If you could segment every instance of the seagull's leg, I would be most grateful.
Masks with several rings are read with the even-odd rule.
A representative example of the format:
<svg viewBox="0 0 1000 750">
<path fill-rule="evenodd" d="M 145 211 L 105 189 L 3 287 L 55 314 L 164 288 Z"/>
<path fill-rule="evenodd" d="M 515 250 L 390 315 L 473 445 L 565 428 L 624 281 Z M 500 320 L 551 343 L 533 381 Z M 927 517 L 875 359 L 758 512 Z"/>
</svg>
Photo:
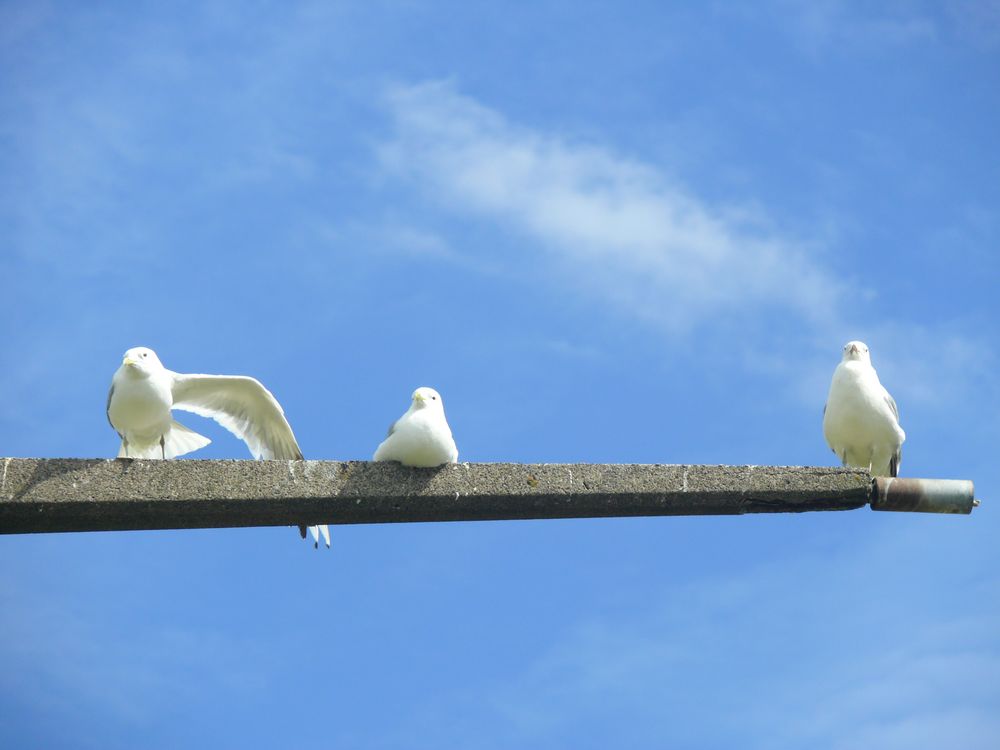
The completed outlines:
<svg viewBox="0 0 1000 750">
<path fill-rule="evenodd" d="M 165 439 L 163 435 L 162 434 L 160 439 L 161 453 L 161 457 L 164 461 L 165 459 Z"/>
<path fill-rule="evenodd" d="M 125 451 L 125 457 L 130 457 L 129 454 L 129 444 L 127 438 L 123 437 L 122 439 L 123 447 Z"/>
</svg>

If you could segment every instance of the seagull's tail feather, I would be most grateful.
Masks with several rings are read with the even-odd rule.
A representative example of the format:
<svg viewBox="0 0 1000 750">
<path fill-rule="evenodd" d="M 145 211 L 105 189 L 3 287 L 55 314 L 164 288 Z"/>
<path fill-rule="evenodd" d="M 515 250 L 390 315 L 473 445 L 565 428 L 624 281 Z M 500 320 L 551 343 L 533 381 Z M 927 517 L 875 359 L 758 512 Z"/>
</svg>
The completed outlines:
<svg viewBox="0 0 1000 750">
<path fill-rule="evenodd" d="M 172 421 L 170 429 L 164 437 L 163 456 L 168 459 L 194 451 L 207 445 L 212 441 L 175 421 Z M 147 457 L 161 457 L 159 444 L 156 444 L 156 454 Z"/>
<path fill-rule="evenodd" d="M 329 529 L 327 525 L 319 525 L 317 526 L 309 526 L 308 530 L 311 534 L 314 540 L 314 547 L 318 548 L 321 534 L 323 538 L 326 546 L 329 549 L 331 545 L 330 538 Z M 299 527 L 300 535 L 304 540 L 306 537 L 306 526 L 300 525 Z"/>
</svg>

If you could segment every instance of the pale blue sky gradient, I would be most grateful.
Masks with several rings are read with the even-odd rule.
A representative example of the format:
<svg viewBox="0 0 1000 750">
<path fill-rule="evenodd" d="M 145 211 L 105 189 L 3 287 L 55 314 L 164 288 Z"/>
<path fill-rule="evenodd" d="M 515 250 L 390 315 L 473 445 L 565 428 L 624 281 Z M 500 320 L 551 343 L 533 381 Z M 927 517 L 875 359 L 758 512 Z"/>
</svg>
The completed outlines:
<svg viewBox="0 0 1000 750">
<path fill-rule="evenodd" d="M 902 470 L 906 476 L 972 478 L 985 504 L 971 518 L 876 514 L 333 527 L 333 550 L 317 553 L 289 528 L 0 537 L 0 745 L 62 748 L 335 746 L 365 748 L 859 748 L 995 748 L 1000 739 L 1000 577 L 997 548 L 1000 277 L 1000 4 L 989 2 L 772 2 L 753 4 L 540 2 L 495 5 L 407 2 L 0 3 L 0 456 L 113 457 L 118 440 L 103 416 L 107 387 L 125 348 L 148 345 L 175 371 L 256 375 L 279 397 L 307 459 L 367 459 L 419 384 L 441 390 L 463 461 L 835 464 L 820 431 L 825 393 L 845 340 L 865 339 L 907 431 Z M 180 420 L 215 441 L 191 458 L 248 458 L 246 447 L 212 423 L 184 413 Z"/>
</svg>

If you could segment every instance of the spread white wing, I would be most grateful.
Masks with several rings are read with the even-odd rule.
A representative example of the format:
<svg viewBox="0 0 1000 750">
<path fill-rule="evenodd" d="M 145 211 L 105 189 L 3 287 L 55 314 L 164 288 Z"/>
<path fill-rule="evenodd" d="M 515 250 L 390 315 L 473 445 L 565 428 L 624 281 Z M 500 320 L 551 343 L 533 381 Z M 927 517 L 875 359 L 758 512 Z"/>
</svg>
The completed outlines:
<svg viewBox="0 0 1000 750">
<path fill-rule="evenodd" d="M 213 419 L 245 442 L 256 459 L 303 459 L 302 455 L 290 426 L 277 400 L 261 383 L 252 377 L 172 373 L 173 408 L 191 412 Z"/>
</svg>

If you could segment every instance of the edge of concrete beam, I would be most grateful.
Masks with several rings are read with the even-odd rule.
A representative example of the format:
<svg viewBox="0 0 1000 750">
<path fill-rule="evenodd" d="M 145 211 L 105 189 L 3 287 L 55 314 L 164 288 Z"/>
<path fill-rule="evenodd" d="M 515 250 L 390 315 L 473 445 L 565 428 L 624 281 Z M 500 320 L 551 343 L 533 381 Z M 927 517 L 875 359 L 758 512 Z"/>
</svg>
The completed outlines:
<svg viewBox="0 0 1000 750">
<path fill-rule="evenodd" d="M 740 466 L 651 464 L 551 464 L 461 463 L 430 469 L 412 469 L 393 463 L 358 461 L 307 461 L 78 459 L 0 458 L 0 533 L 197 528 L 330 524 L 689 515 L 735 515 L 754 513 L 848 510 L 865 507 L 873 498 L 873 478 L 865 471 L 827 467 Z"/>
</svg>

